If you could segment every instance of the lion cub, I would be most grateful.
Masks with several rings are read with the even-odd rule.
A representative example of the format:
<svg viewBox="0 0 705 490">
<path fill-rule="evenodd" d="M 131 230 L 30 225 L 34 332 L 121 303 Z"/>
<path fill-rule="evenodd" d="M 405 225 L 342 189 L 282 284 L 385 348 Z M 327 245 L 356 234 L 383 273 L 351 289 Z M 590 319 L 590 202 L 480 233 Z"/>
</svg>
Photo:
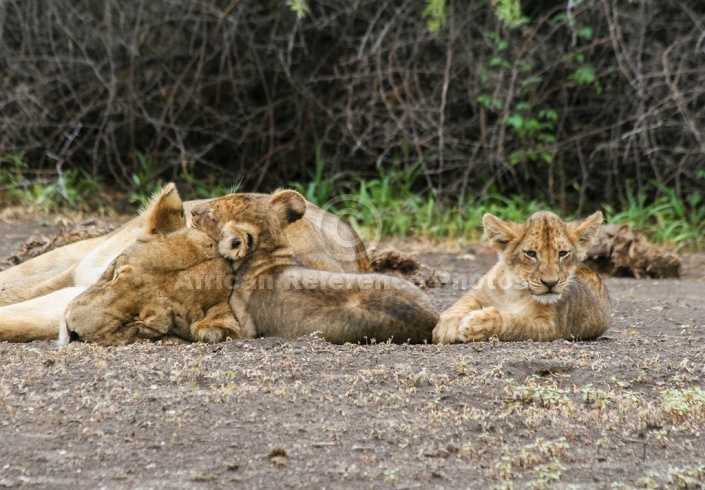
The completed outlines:
<svg viewBox="0 0 705 490">
<path fill-rule="evenodd" d="M 490 244 L 498 253 L 498 263 L 473 287 L 471 292 L 442 314 L 433 334 L 434 343 L 484 341 L 494 336 L 503 341 L 531 340 L 544 341 L 559 339 L 587 340 L 599 337 L 608 327 L 611 309 L 606 287 L 598 274 L 580 263 L 593 243 L 602 222 L 602 214 L 597 212 L 582 221 L 566 222 L 551 212 L 537 212 L 522 224 L 506 222 L 490 214 L 483 216 L 483 225 Z"/>
<path fill-rule="evenodd" d="M 362 342 L 371 340 L 415 343 L 430 342 L 438 315 L 427 296 L 415 286 L 401 279 L 380 274 L 335 273 L 303 267 L 296 261 L 282 230 L 301 218 L 306 208 L 306 200 L 296 191 L 286 190 L 274 193 L 269 200 L 244 199 L 241 195 L 231 195 L 212 201 L 206 210 L 194 217 L 194 226 L 207 232 L 217 240 L 220 253 L 233 261 L 235 284 L 229 302 L 240 324 L 243 337 L 274 336 L 293 338 L 316 332 L 331 343 Z"/>
</svg>

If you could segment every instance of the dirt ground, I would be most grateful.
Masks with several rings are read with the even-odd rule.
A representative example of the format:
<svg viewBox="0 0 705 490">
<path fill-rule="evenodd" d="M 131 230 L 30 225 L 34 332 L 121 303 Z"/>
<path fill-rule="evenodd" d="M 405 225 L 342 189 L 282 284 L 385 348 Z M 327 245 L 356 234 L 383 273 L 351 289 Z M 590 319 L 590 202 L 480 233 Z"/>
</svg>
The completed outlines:
<svg viewBox="0 0 705 490">
<path fill-rule="evenodd" d="M 705 484 L 705 300 L 705 254 L 686 255 L 682 280 L 607 279 L 613 305 L 612 325 L 603 339 L 594 342 L 490 343 L 447 346 L 332 345 L 311 337 L 289 342 L 274 338 L 209 345 L 147 343 L 112 349 L 77 343 L 58 351 L 54 343 L 0 344 L 0 487 L 93 488 L 497 488 L 702 488 Z M 409 247 L 428 263 L 453 275 L 453 283 L 427 291 L 440 311 L 464 294 L 461 286 L 482 274 L 494 259 L 482 245 L 461 247 L 458 253 L 436 252 L 429 245 Z M 0 221 L 0 258 L 7 256 L 39 225 L 38 221 Z"/>
</svg>

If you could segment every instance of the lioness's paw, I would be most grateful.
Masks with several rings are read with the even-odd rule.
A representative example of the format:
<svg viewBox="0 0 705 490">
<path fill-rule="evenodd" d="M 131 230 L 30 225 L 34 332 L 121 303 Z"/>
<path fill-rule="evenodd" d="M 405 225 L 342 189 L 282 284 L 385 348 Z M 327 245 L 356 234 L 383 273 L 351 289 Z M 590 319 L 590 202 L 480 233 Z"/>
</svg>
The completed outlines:
<svg viewBox="0 0 705 490">
<path fill-rule="evenodd" d="M 209 343 L 215 343 L 223 341 L 228 338 L 235 339 L 243 338 L 240 326 L 238 322 L 233 315 L 228 305 L 217 305 L 208 310 L 206 317 L 199 321 L 193 323 L 190 328 L 191 332 L 192 340 Z"/>
<path fill-rule="evenodd" d="M 494 335 L 498 334 L 501 328 L 502 324 L 501 312 L 493 307 L 489 307 L 473 311 L 463 318 L 458 329 L 458 339 L 464 342 L 481 341 L 486 341 Z"/>
</svg>

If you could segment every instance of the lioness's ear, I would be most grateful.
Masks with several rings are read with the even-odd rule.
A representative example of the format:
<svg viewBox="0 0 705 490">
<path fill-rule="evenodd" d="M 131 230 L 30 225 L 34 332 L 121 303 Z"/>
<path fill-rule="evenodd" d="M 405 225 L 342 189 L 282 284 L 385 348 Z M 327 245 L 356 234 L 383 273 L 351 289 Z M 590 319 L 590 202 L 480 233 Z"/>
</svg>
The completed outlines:
<svg viewBox="0 0 705 490">
<path fill-rule="evenodd" d="M 603 220 L 602 212 L 598 211 L 582 220 L 579 220 L 567 223 L 568 230 L 573 234 L 579 245 L 582 249 L 581 252 L 587 251 L 594 243 Z"/>
<path fill-rule="evenodd" d="M 288 225 L 302 218 L 306 210 L 306 201 L 301 194 L 293 190 L 281 190 L 275 192 L 270 199 L 270 203 L 279 217 L 282 229 Z"/>
<path fill-rule="evenodd" d="M 483 226 L 487 237 L 492 247 L 500 251 L 504 250 L 510 242 L 518 237 L 519 233 L 518 227 L 521 225 L 510 222 L 506 222 L 489 213 L 488 213 L 483 216 Z"/>
<path fill-rule="evenodd" d="M 186 226 L 186 221 L 183 208 L 183 203 L 178 193 L 178 191 L 174 183 L 169 183 L 151 198 L 150 202 L 144 211 L 145 219 L 144 233 L 147 235 L 167 234 L 180 229 Z"/>
</svg>

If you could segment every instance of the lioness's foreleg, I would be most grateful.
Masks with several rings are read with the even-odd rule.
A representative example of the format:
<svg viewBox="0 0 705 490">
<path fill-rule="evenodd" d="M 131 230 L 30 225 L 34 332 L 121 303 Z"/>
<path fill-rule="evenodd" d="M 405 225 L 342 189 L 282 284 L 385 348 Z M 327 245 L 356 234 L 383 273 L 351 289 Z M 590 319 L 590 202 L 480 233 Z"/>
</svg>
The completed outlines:
<svg viewBox="0 0 705 490">
<path fill-rule="evenodd" d="M 0 284 L 0 306 L 17 304 L 45 296 L 63 289 L 74 287 L 75 285 L 72 274 L 72 269 L 59 272 L 51 271 L 37 274 L 11 282 Z"/>
<path fill-rule="evenodd" d="M 62 289 L 41 297 L 7 306 L 0 307 L 0 341 L 19 342 L 28 342 L 34 340 L 49 340 L 58 338 L 60 317 L 64 310 L 71 301 L 86 289 L 82 287 L 71 287 Z"/>
<path fill-rule="evenodd" d="M 105 240 L 104 236 L 80 241 L 53 250 L 27 261 L 0 272 L 0 305 L 7 305 L 27 301 L 59 290 L 77 285 L 72 275 L 75 268 L 92 250 Z"/>
</svg>

